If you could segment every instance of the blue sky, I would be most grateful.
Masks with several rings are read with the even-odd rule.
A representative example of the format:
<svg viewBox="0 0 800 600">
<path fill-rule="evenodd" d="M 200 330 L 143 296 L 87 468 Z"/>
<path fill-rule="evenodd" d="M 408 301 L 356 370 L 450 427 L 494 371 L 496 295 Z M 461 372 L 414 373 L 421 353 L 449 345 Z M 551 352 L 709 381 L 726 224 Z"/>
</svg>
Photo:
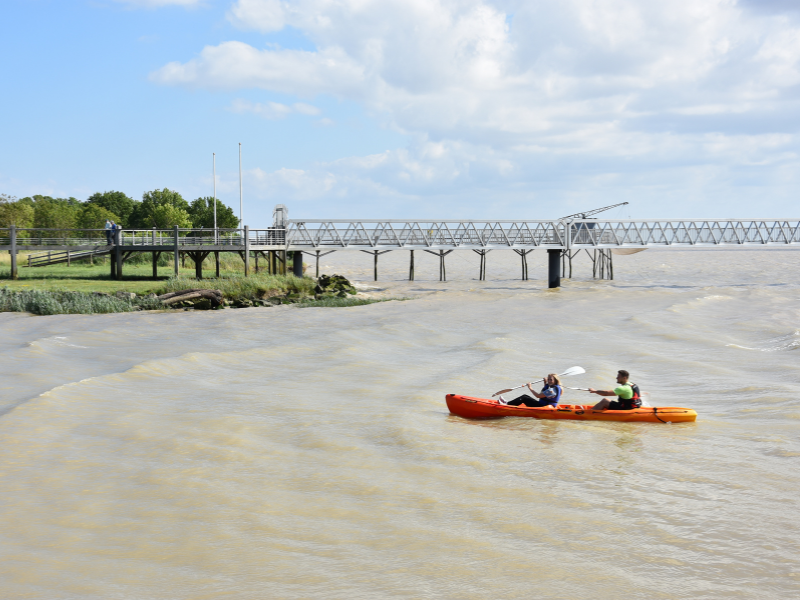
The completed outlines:
<svg viewBox="0 0 800 600">
<path fill-rule="evenodd" d="M 245 222 L 257 227 L 270 223 L 273 204 L 286 203 L 293 218 L 551 218 L 625 200 L 632 204 L 611 217 L 799 217 L 800 165 L 800 12 L 793 1 L 677 0 L 667 3 L 633 0 L 490 1 L 484 0 L 4 0 L 0 63 L 3 143 L 0 147 L 0 192 L 20 197 L 37 193 L 84 198 L 97 191 L 120 190 L 138 199 L 147 190 L 169 186 L 190 199 L 212 193 L 211 154 L 217 152 L 217 195 L 238 210 L 238 142 L 243 144 Z"/>
</svg>

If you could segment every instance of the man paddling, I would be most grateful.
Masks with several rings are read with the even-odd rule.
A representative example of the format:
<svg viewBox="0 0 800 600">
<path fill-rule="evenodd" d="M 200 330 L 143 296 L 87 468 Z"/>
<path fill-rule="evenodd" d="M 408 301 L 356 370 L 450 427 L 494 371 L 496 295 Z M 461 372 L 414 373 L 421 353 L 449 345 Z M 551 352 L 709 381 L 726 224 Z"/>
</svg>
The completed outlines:
<svg viewBox="0 0 800 600">
<path fill-rule="evenodd" d="M 612 400 L 604 399 L 598 402 L 593 408 L 593 410 L 630 410 L 640 407 L 642 403 L 639 388 L 636 384 L 629 382 L 629 372 L 625 370 L 619 370 L 616 379 L 618 386 L 613 390 L 607 391 L 588 388 L 588 391 L 602 396 L 616 396 L 618 400 Z"/>
</svg>

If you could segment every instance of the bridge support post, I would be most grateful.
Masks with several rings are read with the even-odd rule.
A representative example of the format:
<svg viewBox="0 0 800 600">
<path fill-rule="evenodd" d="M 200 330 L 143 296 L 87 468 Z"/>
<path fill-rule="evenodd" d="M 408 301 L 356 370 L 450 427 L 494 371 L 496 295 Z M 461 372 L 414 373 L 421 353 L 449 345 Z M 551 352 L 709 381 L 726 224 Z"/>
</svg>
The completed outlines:
<svg viewBox="0 0 800 600">
<path fill-rule="evenodd" d="M 217 280 L 220 276 L 220 253 L 217 251 L 214 252 L 215 258 L 215 262 L 216 276 Z"/>
<path fill-rule="evenodd" d="M 439 277 L 440 275 L 439 281 L 446 281 L 446 274 L 445 257 L 454 250 L 449 250 L 445 251 L 440 249 L 438 252 L 430 250 L 423 250 L 428 253 L 439 256 L 440 262 Z"/>
<path fill-rule="evenodd" d="M 561 250 L 548 249 L 548 288 L 560 288 L 561 270 Z"/>
<path fill-rule="evenodd" d="M 303 276 L 303 267 L 302 252 L 296 250 L 293 254 L 293 273 L 295 277 L 302 278 Z"/>
<path fill-rule="evenodd" d="M 480 281 L 484 281 L 486 272 L 486 254 L 491 250 L 472 250 L 480 255 L 479 278 Z"/>
<path fill-rule="evenodd" d="M 179 244 L 179 235 L 178 226 L 174 226 L 173 230 L 174 240 L 174 276 L 177 277 L 179 276 L 180 259 Z"/>
<path fill-rule="evenodd" d="M 250 249 L 249 230 L 249 226 L 244 225 L 244 275 L 245 277 L 249 276 L 250 264 Z"/>
<path fill-rule="evenodd" d="M 528 280 L 528 271 L 527 254 L 534 250 L 515 249 L 514 251 L 521 257 L 521 262 L 522 272 L 521 279 L 524 281 Z"/>
<path fill-rule="evenodd" d="M 152 251 L 152 262 L 153 280 L 157 280 L 157 262 L 159 253 Z M 156 229 L 157 228 L 153 227 L 152 234 L 152 245 L 155 246 L 156 244 Z"/>
<path fill-rule="evenodd" d="M 116 279 L 121 281 L 122 277 L 122 268 L 123 260 L 122 262 L 121 239 L 121 229 L 115 228 L 114 232 L 115 242 L 114 255 L 113 260 L 116 264 Z"/>
<path fill-rule="evenodd" d="M 414 281 L 414 250 L 410 250 L 410 260 L 409 277 L 409 281 Z"/>
<path fill-rule="evenodd" d="M 11 224 L 9 233 L 10 237 L 10 241 L 11 271 L 11 279 L 14 280 L 18 279 L 17 257 L 16 240 L 16 226 Z"/>
</svg>

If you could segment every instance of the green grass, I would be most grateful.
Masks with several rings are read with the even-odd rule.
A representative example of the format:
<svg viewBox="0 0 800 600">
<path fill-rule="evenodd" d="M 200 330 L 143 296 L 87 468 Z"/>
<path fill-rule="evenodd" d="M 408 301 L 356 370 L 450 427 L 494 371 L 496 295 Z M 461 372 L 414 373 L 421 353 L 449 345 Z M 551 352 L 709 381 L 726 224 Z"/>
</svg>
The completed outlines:
<svg viewBox="0 0 800 600">
<path fill-rule="evenodd" d="M 291 275 L 272 275 L 262 272 L 243 277 L 243 264 L 239 256 L 222 254 L 220 278 L 216 279 L 213 259 L 205 260 L 202 280 L 196 280 L 194 266 L 191 260 L 185 261 L 189 268 L 179 269 L 179 276 L 175 278 L 171 261 L 160 260 L 158 280 L 152 280 L 152 263 L 148 260 L 126 262 L 123 268 L 123 281 L 110 278 L 110 266 L 107 258 L 98 258 L 93 266 L 86 261 L 32 268 L 20 266 L 26 263 L 24 255 L 19 258 L 19 279 L 10 280 L 10 256 L 0 253 L 0 311 L 29 312 L 35 314 L 91 314 L 163 308 L 160 304 L 146 298 L 138 298 L 133 301 L 91 293 L 98 292 L 113 294 L 118 291 L 134 292 L 142 296 L 152 293 L 159 294 L 186 289 L 219 289 L 229 301 L 244 300 L 269 300 L 273 298 L 305 308 L 312 307 L 342 307 L 359 306 L 390 300 L 351 297 L 314 299 L 315 280 L 308 278 L 298 278 Z"/>
<path fill-rule="evenodd" d="M 95 314 L 129 312 L 142 309 L 155 309 L 162 308 L 159 301 L 147 298 L 138 298 L 134 300 L 124 299 L 111 296 L 72 291 L 12 290 L 3 286 L 0 290 L 0 312 L 24 312 L 40 315 L 73 314 Z"/>
<path fill-rule="evenodd" d="M 263 273 L 255 274 L 246 277 L 237 273 L 228 275 L 219 279 L 210 279 L 198 280 L 183 276 L 163 282 L 155 293 L 159 294 L 186 289 L 219 289 L 227 299 L 265 299 L 280 295 L 290 294 L 298 297 L 307 296 L 313 296 L 315 284 L 314 280 L 307 278 L 298 278 L 292 275 L 272 275 Z"/>
</svg>

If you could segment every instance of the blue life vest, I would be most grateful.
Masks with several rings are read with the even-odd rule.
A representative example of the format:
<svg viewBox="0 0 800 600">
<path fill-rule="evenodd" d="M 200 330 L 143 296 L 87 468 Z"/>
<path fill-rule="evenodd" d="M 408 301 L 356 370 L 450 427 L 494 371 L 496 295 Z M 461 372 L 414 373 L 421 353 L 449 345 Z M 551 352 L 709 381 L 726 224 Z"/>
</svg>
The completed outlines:
<svg viewBox="0 0 800 600">
<path fill-rule="evenodd" d="M 559 385 L 546 385 L 542 388 L 541 393 L 545 396 L 545 400 L 548 401 L 549 405 L 556 406 L 558 405 L 562 392 L 562 387 Z"/>
</svg>

